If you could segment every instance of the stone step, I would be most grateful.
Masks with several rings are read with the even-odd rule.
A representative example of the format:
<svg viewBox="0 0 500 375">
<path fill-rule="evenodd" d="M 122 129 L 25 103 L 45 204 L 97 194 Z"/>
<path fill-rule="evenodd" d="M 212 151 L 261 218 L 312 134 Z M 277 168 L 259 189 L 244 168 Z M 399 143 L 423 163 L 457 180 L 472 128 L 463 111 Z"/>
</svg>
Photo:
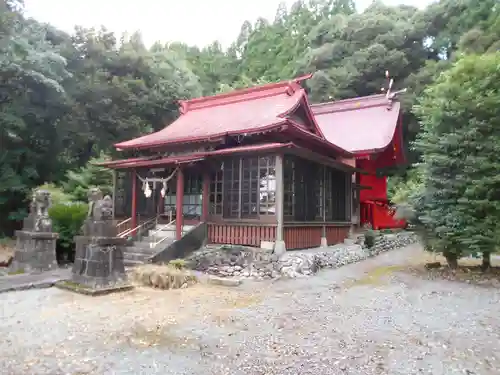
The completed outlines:
<svg viewBox="0 0 500 375">
<path fill-rule="evenodd" d="M 151 247 L 151 243 L 149 242 L 142 242 L 137 241 L 139 242 L 135 242 L 132 246 L 128 248 L 128 251 L 133 252 L 137 252 L 150 251 Z M 137 250 L 139 251 L 134 251 Z"/>
<path fill-rule="evenodd" d="M 154 236 L 143 237 L 141 240 L 141 242 L 158 242 L 158 241 L 163 239 L 164 238 L 173 239 L 177 238 L 176 237 L 175 233 L 169 234 L 162 234 L 158 233 Z"/>
<path fill-rule="evenodd" d="M 139 266 L 145 264 L 145 262 L 141 261 L 134 260 L 124 259 L 124 266 L 127 267 L 132 267 Z"/>
<path fill-rule="evenodd" d="M 166 230 L 161 229 L 163 230 L 153 229 L 155 230 L 150 230 L 148 233 L 148 237 L 152 237 L 174 235 L 175 237 L 176 231 L 175 229 L 171 230 L 165 229 Z"/>
<path fill-rule="evenodd" d="M 161 247 L 164 247 L 174 242 L 175 240 L 176 239 L 171 239 L 169 238 L 164 240 L 160 243 L 155 246 L 156 247 L 151 247 L 151 245 L 155 243 L 147 241 L 145 241 L 135 242 L 134 245 L 129 248 L 133 249 L 134 248 L 143 250 L 144 251 L 151 249 L 151 251 L 155 251 L 153 249 Z"/>
<path fill-rule="evenodd" d="M 153 254 L 141 253 L 130 252 L 126 252 L 125 254 L 124 252 L 124 261 L 129 261 L 127 260 L 136 261 L 140 261 L 144 263 L 146 260 L 150 258 Z"/>
<path fill-rule="evenodd" d="M 165 232 L 174 232 L 176 231 L 176 227 L 174 226 L 170 226 L 166 225 L 162 226 L 163 225 L 159 225 L 155 228 L 149 231 L 149 234 L 156 232 L 158 233 Z M 184 225 L 182 229 L 183 232 L 187 232 L 191 230 L 191 229 L 195 227 L 192 225 Z"/>
<path fill-rule="evenodd" d="M 147 258 L 151 257 L 156 254 L 156 250 L 155 252 L 154 249 L 151 249 L 151 251 L 148 251 L 141 249 L 134 248 L 129 251 L 125 253 L 124 254 L 124 258 L 134 258 L 137 254 L 137 256 L 140 255 L 143 257 Z M 134 254 L 132 255 L 125 255 L 127 254 Z"/>
</svg>

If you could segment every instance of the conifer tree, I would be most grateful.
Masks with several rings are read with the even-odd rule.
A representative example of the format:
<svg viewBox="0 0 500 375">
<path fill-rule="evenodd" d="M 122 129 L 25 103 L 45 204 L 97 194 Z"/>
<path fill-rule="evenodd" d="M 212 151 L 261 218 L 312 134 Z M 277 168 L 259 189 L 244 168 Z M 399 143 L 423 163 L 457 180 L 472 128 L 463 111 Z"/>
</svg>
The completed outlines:
<svg viewBox="0 0 500 375">
<path fill-rule="evenodd" d="M 424 182 L 425 188 L 422 220 L 428 228 L 433 250 L 443 253 L 451 266 L 456 267 L 458 257 L 469 254 L 482 253 L 484 268 L 489 267 L 490 254 L 495 251 L 500 239 L 500 105 L 500 53 L 466 56 L 460 59 L 433 84 L 426 91 L 415 110 L 421 120 L 422 130 L 415 145 L 421 151 L 425 165 Z"/>
</svg>

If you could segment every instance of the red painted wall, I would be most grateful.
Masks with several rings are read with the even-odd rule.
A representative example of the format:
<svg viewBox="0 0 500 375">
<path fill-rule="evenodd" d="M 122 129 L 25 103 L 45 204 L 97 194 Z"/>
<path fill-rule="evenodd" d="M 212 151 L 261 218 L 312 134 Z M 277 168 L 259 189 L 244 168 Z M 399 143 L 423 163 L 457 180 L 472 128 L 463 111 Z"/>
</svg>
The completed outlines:
<svg viewBox="0 0 500 375">
<path fill-rule="evenodd" d="M 371 187 L 371 189 L 362 189 L 360 192 L 360 201 L 363 202 L 369 200 L 387 200 L 387 177 L 385 176 L 379 177 L 375 175 L 365 175 L 361 174 L 359 180 L 360 185 L 364 186 Z"/>
</svg>

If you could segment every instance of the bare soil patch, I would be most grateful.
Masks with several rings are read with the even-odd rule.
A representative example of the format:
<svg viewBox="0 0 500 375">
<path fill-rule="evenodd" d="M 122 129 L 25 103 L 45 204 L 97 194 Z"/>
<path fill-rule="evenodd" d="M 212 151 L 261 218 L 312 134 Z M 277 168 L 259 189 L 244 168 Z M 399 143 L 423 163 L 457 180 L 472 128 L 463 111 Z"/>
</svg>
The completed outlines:
<svg viewBox="0 0 500 375">
<path fill-rule="evenodd" d="M 500 263 L 496 258 L 492 257 L 492 267 L 485 271 L 481 270 L 481 259 L 467 258 L 463 258 L 458 261 L 459 265 L 458 269 L 454 270 L 449 268 L 444 257 L 426 252 L 422 250 L 422 254 L 414 257 L 410 261 L 410 265 L 408 271 L 417 276 L 432 280 L 439 279 L 470 284 L 487 287 L 500 287 Z M 425 266 L 430 263 L 440 264 L 436 268 L 428 269 Z"/>
</svg>

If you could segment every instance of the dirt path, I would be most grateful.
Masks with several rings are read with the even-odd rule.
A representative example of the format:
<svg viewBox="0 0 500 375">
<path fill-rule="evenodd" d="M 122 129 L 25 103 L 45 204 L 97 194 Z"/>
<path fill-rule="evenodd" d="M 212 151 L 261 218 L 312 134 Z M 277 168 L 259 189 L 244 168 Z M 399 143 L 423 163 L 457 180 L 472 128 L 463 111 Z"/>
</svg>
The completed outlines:
<svg viewBox="0 0 500 375">
<path fill-rule="evenodd" d="M 141 289 L 126 293 L 95 298 L 76 295 L 56 289 L 38 290 L 0 294 L 1 340 L 0 374 L 94 374 L 234 374 L 300 374 L 434 374 L 496 374 L 500 364 L 500 313 L 499 296 L 496 290 L 443 281 L 427 281 L 403 272 L 408 263 L 418 261 L 421 255 L 418 246 L 411 246 L 402 250 L 393 251 L 357 264 L 322 272 L 311 278 L 264 283 L 246 283 L 235 289 L 203 285 L 188 289 L 167 292 Z"/>
</svg>

